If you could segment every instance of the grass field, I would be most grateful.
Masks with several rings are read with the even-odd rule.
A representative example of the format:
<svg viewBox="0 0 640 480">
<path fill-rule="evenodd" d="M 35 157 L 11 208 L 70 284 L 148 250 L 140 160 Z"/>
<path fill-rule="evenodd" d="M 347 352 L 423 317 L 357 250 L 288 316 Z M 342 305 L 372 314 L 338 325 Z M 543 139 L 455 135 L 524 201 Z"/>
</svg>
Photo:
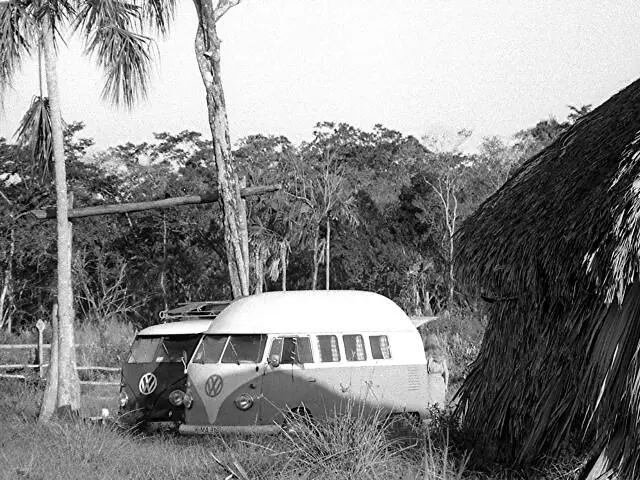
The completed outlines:
<svg viewBox="0 0 640 480">
<path fill-rule="evenodd" d="M 81 420 L 75 422 L 59 421 L 44 425 L 36 423 L 43 385 L 36 381 L 0 380 L 0 413 L 0 479 L 132 479 L 276 479 L 402 479 L 441 480 L 576 479 L 582 461 L 572 458 L 549 462 L 543 470 L 514 471 L 499 465 L 468 464 L 470 445 L 448 412 L 436 412 L 428 424 L 414 425 L 406 421 L 390 422 L 386 417 L 366 415 L 346 409 L 344 414 L 327 421 L 309 424 L 305 421 L 295 422 L 291 431 L 266 436 L 236 435 L 188 437 L 166 434 L 142 435 L 110 425 L 103 425 Z M 101 390 L 91 388 L 83 391 L 83 414 L 96 414 L 105 406 L 115 408 L 115 394 L 112 400 Z"/>
<path fill-rule="evenodd" d="M 338 417 L 321 423 L 298 422 L 291 431 L 269 436 L 234 435 L 191 437 L 163 434 L 145 436 L 110 425 L 102 425 L 89 422 L 55 422 L 45 425 L 37 424 L 37 417 L 44 384 L 34 373 L 26 381 L 0 380 L 0 479 L 126 479 L 226 479 L 403 479 L 439 480 L 576 479 L 582 460 L 571 457 L 546 461 L 544 468 L 515 471 L 503 466 L 485 464 L 481 458 L 469 457 L 475 446 L 460 430 L 450 411 L 435 411 L 430 422 L 418 426 L 405 422 L 390 422 L 382 416 L 373 417 L 348 410 Z M 134 333 L 128 325 L 111 324 L 99 326 L 83 326 L 78 329 L 77 343 L 89 345 L 79 356 L 79 364 L 118 366 L 125 356 Z M 455 390 L 464 377 L 470 362 L 474 359 L 482 337 L 482 325 L 454 317 L 451 321 L 429 324 L 429 331 L 437 334 L 446 346 Z M 103 408 L 117 413 L 117 386 L 83 386 L 81 417 L 98 416 Z M 34 340 L 31 333 L 0 339 L 1 343 L 29 343 Z"/>
<path fill-rule="evenodd" d="M 405 422 L 399 425 L 381 416 L 367 415 L 346 409 L 343 415 L 322 423 L 295 422 L 292 431 L 268 436 L 235 435 L 196 437 L 167 435 L 141 436 L 114 426 L 77 422 L 64 422 L 42 425 L 37 423 L 37 412 L 43 387 L 37 383 L 6 381 L 0 381 L 0 387 L 5 393 L 0 401 L 0 411 L 7 412 L 0 421 L 0 478 L 55 479 L 207 479 L 224 478 L 232 472 L 245 479 L 355 478 L 450 479 L 463 478 L 465 457 L 456 458 L 449 452 L 446 437 Z M 87 391 L 82 398 L 91 402 L 92 393 Z"/>
</svg>

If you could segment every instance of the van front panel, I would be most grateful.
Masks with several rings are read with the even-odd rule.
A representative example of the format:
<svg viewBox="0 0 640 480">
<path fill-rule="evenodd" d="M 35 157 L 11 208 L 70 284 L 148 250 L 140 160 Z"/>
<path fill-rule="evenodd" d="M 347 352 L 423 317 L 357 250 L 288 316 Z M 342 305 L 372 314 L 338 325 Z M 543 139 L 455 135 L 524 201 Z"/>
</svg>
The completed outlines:
<svg viewBox="0 0 640 480">
<path fill-rule="evenodd" d="M 260 379 L 261 361 L 264 354 L 266 335 L 208 335 L 203 338 L 189 367 L 189 392 L 193 398 L 193 403 L 186 413 L 186 423 L 194 425 L 255 425 L 258 420 L 260 405 Z M 230 403 L 234 406 L 220 416 L 221 407 Z"/>
<path fill-rule="evenodd" d="M 184 420 L 184 408 L 176 398 L 181 399 L 186 387 L 187 376 L 185 372 L 185 367 L 195 348 L 201 335 L 187 335 L 155 336 L 137 336 L 133 343 L 127 361 L 122 367 L 120 392 L 122 401 L 119 412 L 121 419 L 130 424 L 143 424 L 157 422 L 180 422 Z M 173 402 L 169 398 L 174 391 Z"/>
</svg>

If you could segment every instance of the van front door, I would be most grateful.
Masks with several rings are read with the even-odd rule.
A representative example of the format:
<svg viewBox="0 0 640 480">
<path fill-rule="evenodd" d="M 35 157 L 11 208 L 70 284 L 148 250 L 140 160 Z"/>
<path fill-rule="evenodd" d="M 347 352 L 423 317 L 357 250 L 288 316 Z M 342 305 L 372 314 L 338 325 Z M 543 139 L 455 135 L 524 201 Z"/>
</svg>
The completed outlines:
<svg viewBox="0 0 640 480">
<path fill-rule="evenodd" d="M 298 409 L 303 407 L 310 412 L 314 409 L 314 393 L 315 379 L 313 375 L 313 357 L 311 347 L 310 338 L 303 336 L 283 336 L 273 338 L 270 347 L 268 357 L 268 364 L 265 368 L 262 378 L 262 396 L 260 408 L 260 424 L 267 425 L 275 423 L 282 423 L 284 416 L 289 409 Z"/>
</svg>

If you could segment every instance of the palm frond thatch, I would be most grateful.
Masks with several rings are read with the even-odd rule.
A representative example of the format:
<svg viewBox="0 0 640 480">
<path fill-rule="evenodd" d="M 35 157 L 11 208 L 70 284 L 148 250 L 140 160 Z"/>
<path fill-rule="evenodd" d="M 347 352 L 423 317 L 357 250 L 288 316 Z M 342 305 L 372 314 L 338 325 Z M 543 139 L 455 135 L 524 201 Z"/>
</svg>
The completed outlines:
<svg viewBox="0 0 640 480">
<path fill-rule="evenodd" d="M 554 297 L 569 300 L 586 292 L 576 290 L 576 279 L 587 279 L 591 293 L 605 293 L 608 302 L 616 295 L 621 300 L 629 283 L 640 266 L 635 254 L 640 246 L 640 224 L 634 221 L 639 213 L 637 191 L 640 185 L 633 185 L 640 170 L 640 83 L 636 82 L 584 117 L 544 151 L 527 161 L 514 176 L 467 221 L 458 236 L 462 248 L 459 255 L 459 265 L 469 284 L 482 284 L 488 291 L 508 291 L 511 295 L 531 288 L 536 282 L 535 264 L 558 286 L 551 293 Z"/>
<path fill-rule="evenodd" d="M 39 172 L 42 178 L 47 178 L 52 170 L 53 162 L 53 138 L 51 128 L 51 122 L 48 97 L 34 96 L 29 108 L 23 117 L 18 128 L 14 134 L 16 138 L 18 145 L 30 149 L 32 156 L 34 169 Z"/>
<path fill-rule="evenodd" d="M 528 161 L 468 219 L 458 233 L 457 278 L 496 301 L 489 306 L 490 321 L 479 356 L 462 389 L 460 409 L 468 427 L 482 433 L 488 441 L 499 444 L 506 460 L 524 463 L 558 451 L 569 438 L 582 439 L 602 454 L 599 467 L 628 476 L 640 463 L 640 282 L 640 86 L 638 80 L 577 122 L 546 149 Z"/>
</svg>

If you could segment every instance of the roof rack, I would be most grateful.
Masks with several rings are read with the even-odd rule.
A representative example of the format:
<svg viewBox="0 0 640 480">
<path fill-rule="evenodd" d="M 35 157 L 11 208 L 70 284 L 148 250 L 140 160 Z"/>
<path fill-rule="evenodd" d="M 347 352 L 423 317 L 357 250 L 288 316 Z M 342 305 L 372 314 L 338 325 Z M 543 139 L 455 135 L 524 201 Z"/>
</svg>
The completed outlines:
<svg viewBox="0 0 640 480">
<path fill-rule="evenodd" d="M 188 302 L 180 303 L 178 307 L 168 310 L 164 310 L 159 313 L 160 318 L 164 321 L 172 321 L 183 320 L 188 318 L 207 319 L 215 319 L 231 302 L 231 300 L 224 300 L 222 301 L 212 301 Z"/>
</svg>

